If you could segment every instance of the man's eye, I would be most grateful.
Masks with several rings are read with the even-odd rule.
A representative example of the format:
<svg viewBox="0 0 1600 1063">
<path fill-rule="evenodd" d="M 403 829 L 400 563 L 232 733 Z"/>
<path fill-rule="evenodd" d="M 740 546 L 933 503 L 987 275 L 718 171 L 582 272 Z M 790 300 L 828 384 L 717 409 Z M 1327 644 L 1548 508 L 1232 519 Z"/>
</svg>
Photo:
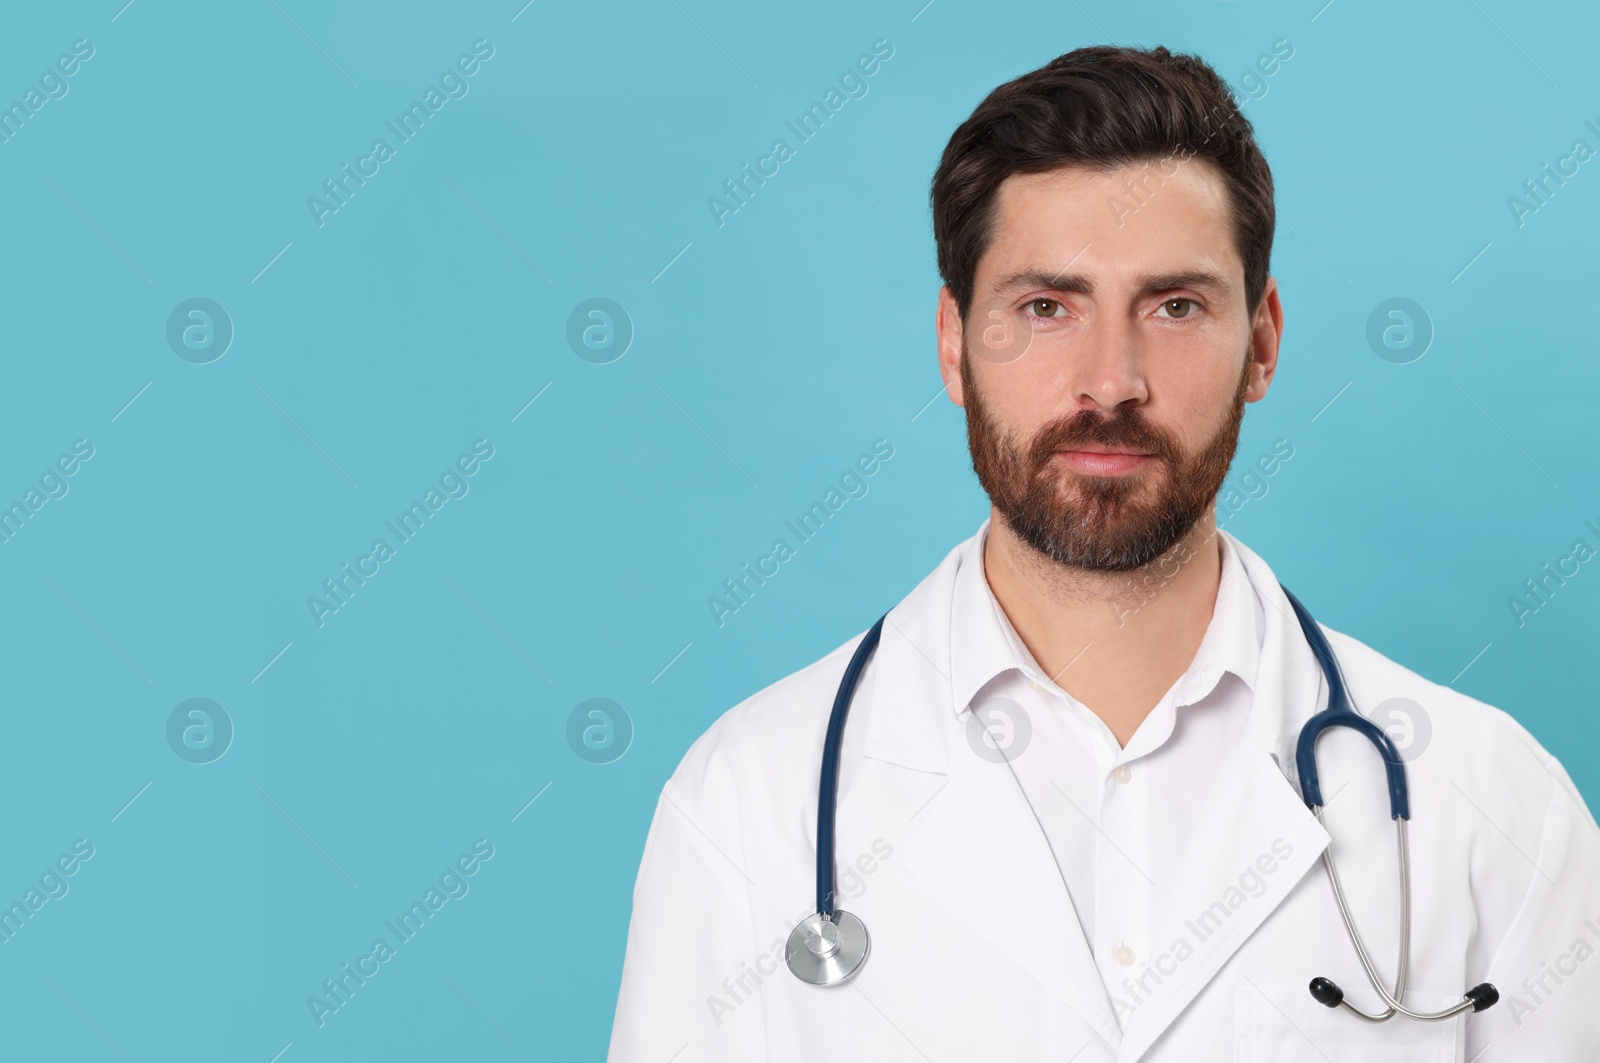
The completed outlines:
<svg viewBox="0 0 1600 1063">
<path fill-rule="evenodd" d="M 1048 298 L 1037 298 L 1029 301 L 1027 307 L 1033 316 L 1046 317 L 1064 316 L 1065 308 L 1059 301 Z"/>
<path fill-rule="evenodd" d="M 1167 316 L 1177 319 L 1181 319 L 1192 315 L 1193 309 L 1198 308 L 1198 302 L 1193 299 L 1181 297 L 1165 300 L 1161 305 L 1162 309 L 1172 311 Z M 1189 309 L 1180 309 L 1186 305 Z"/>
</svg>

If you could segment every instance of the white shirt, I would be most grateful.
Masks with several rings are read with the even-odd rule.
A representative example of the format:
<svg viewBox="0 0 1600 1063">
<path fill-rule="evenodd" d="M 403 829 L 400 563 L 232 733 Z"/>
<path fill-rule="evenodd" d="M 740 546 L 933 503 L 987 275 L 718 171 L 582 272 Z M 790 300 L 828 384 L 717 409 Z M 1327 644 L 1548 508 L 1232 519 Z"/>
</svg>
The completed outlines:
<svg viewBox="0 0 1600 1063">
<path fill-rule="evenodd" d="M 1188 836 L 1190 823 L 1228 750 L 1237 742 L 1250 710 L 1264 630 L 1263 608 L 1235 551 L 1221 535 L 1221 573 L 1212 617 L 1191 665 L 1154 707 L 1123 749 L 1101 718 L 1051 680 L 1021 640 L 990 589 L 981 564 L 963 566 L 957 575 L 952 613 L 953 683 L 959 704 L 970 714 L 969 735 L 982 744 L 981 726 L 991 727 L 989 744 L 1008 760 L 1056 860 L 1094 960 L 1121 1020 L 1156 989 L 1155 976 L 1145 974 L 1165 911 L 1163 902 Z M 989 525 L 986 521 L 978 536 L 980 560 Z"/>
</svg>

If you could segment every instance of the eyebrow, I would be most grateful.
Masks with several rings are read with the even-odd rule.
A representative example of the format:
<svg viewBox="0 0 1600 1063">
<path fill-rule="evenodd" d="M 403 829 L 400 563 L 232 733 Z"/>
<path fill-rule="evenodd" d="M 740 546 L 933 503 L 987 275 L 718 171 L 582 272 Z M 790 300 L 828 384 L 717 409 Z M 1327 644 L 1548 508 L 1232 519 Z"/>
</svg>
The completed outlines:
<svg viewBox="0 0 1600 1063">
<path fill-rule="evenodd" d="M 1001 279 L 994 289 L 995 294 L 1003 296 L 1030 289 L 1041 289 L 1092 295 L 1096 289 L 1094 282 L 1083 274 L 1061 271 L 1053 272 L 1031 266 L 1015 272 Z M 1178 288 L 1187 288 L 1210 292 L 1215 296 L 1224 298 L 1232 293 L 1233 286 L 1226 278 L 1207 270 L 1188 270 L 1169 273 L 1146 275 L 1136 279 L 1139 295 L 1146 296 Z"/>
</svg>

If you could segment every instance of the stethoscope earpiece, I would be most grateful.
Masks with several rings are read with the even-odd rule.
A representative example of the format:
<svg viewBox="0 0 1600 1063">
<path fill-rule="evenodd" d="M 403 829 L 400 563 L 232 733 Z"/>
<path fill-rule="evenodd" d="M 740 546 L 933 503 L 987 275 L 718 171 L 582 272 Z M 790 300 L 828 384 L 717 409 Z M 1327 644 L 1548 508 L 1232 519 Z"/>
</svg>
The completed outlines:
<svg viewBox="0 0 1600 1063">
<path fill-rule="evenodd" d="M 1336 1008 L 1343 1000 L 1343 991 L 1339 986 L 1330 980 L 1322 977 L 1316 977 L 1311 981 L 1309 989 L 1313 998 L 1318 1002 L 1329 1008 Z"/>
<path fill-rule="evenodd" d="M 1410 1017 L 1427 1021 L 1435 1021 L 1452 1017 L 1470 1008 L 1474 1013 L 1485 1011 L 1499 1001 L 1499 992 L 1493 984 L 1486 982 L 1473 987 L 1465 993 L 1461 1002 L 1444 1012 L 1434 1015 L 1405 1012 L 1391 1005 L 1389 1012 L 1381 1017 L 1368 1015 L 1346 1004 L 1347 1008 L 1359 1016 L 1371 1022 L 1380 1022 L 1397 1013 L 1404 1013 Z M 1343 989 L 1331 980 L 1323 977 L 1316 977 L 1310 982 L 1309 991 L 1314 999 L 1328 1008 L 1336 1008 L 1345 1003 Z"/>
</svg>

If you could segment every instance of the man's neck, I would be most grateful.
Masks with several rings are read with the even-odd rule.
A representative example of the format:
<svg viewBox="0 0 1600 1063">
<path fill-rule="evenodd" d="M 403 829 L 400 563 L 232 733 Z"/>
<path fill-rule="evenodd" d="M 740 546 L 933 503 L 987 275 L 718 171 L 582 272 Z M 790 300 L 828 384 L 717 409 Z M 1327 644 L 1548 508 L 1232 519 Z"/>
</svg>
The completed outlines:
<svg viewBox="0 0 1600 1063">
<path fill-rule="evenodd" d="M 1129 572 L 1102 572 L 1059 566 L 1021 540 L 993 512 L 982 558 L 988 583 L 1015 630 L 1048 677 L 1104 722 L 1124 747 L 1146 717 L 1192 662 L 1211 620 L 1220 584 L 1221 548 L 1213 514 L 1209 513 L 1166 554 L 1140 569 Z"/>
</svg>

